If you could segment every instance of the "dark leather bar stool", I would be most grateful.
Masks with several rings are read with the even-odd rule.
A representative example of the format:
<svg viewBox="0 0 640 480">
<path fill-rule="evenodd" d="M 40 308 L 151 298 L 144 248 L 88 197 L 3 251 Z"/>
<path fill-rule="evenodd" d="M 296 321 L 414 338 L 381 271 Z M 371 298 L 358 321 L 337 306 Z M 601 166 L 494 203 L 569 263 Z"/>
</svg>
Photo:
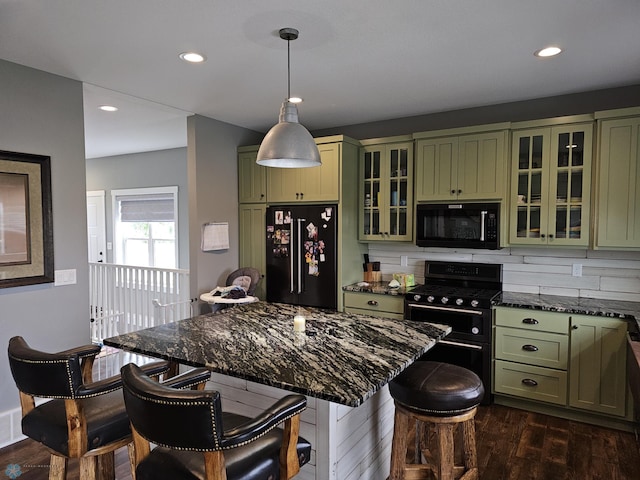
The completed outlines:
<svg viewBox="0 0 640 480">
<path fill-rule="evenodd" d="M 478 478 L 474 418 L 484 393 L 484 387 L 480 378 L 474 373 L 466 368 L 444 363 L 428 361 L 417 361 L 389 383 L 390 394 L 395 400 L 394 432 L 392 444 L 390 480 L 419 479 L 430 479 L 432 473 L 440 480 L 470 480 Z M 462 465 L 456 465 L 454 435 L 460 429 L 462 448 Z M 414 463 L 407 463 L 407 453 L 410 440 L 415 443 L 416 447 Z M 416 426 L 415 430 L 409 427 L 412 421 Z M 433 451 L 430 447 L 431 442 L 435 444 Z M 432 442 L 428 430 L 432 430 Z"/>
</svg>

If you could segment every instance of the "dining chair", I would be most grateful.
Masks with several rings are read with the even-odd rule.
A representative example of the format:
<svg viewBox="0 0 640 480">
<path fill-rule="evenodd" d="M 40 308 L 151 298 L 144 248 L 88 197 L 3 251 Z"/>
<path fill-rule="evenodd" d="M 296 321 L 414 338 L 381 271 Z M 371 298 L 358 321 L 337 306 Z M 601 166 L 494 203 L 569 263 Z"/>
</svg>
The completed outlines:
<svg viewBox="0 0 640 480">
<path fill-rule="evenodd" d="M 299 435 L 300 414 L 306 407 L 306 397 L 297 394 L 287 395 L 253 418 L 223 411 L 220 392 L 214 390 L 190 391 L 178 390 L 151 380 L 134 364 L 126 364 L 121 370 L 126 408 L 131 421 L 134 444 L 132 459 L 136 480 L 181 480 L 185 479 L 226 480 L 272 480 L 293 478 L 310 459 L 311 445 Z M 152 450 L 149 442 L 157 445 Z M 283 423 L 285 428 L 276 428 Z"/>
<path fill-rule="evenodd" d="M 97 345 L 86 345 L 55 353 L 48 353 L 31 348 L 21 336 L 10 338 L 8 349 L 9 365 L 19 393 L 22 415 L 22 431 L 24 435 L 44 445 L 51 454 L 49 480 L 62 480 L 66 479 L 68 458 L 79 458 L 80 480 L 114 479 L 114 451 L 132 441 L 129 422 L 124 404 L 119 375 L 93 382 L 92 377 L 93 363 L 101 348 Z M 168 362 L 160 361 L 144 365 L 141 369 L 144 375 L 157 377 L 169 370 Z M 36 405 L 36 398 L 50 399 Z"/>
</svg>

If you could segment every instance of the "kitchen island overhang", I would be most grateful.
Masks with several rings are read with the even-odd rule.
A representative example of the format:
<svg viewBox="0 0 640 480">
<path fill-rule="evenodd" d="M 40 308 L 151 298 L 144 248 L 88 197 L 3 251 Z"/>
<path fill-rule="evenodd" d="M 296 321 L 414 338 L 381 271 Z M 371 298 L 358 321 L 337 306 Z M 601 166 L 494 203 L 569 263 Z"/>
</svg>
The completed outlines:
<svg viewBox="0 0 640 480">
<path fill-rule="evenodd" d="M 105 339 L 106 345 L 187 365 L 207 368 L 214 372 L 295 392 L 351 407 L 359 406 L 425 353 L 451 331 L 449 326 L 377 317 L 284 304 L 258 302 L 225 309 L 222 313 L 201 315 L 179 321 Z M 306 318 L 306 332 L 293 331 L 293 317 L 300 314 Z"/>
</svg>

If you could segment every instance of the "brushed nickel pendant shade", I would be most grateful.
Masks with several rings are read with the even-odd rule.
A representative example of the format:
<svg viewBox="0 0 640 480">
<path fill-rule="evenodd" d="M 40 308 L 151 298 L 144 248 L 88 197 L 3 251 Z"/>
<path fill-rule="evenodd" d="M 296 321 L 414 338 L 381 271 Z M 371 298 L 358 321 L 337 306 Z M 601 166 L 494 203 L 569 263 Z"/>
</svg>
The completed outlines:
<svg viewBox="0 0 640 480">
<path fill-rule="evenodd" d="M 291 28 L 284 28 L 279 31 L 280 38 L 287 40 L 288 62 L 287 68 L 288 72 L 288 83 L 287 98 L 282 104 L 280 111 L 278 124 L 271 128 L 262 141 L 257 156 L 257 164 L 269 167 L 290 168 L 298 168 L 313 167 L 321 165 L 320 155 L 314 139 L 305 127 L 299 123 L 297 106 L 289 101 L 290 95 L 290 41 L 298 38 L 298 30 Z"/>
</svg>

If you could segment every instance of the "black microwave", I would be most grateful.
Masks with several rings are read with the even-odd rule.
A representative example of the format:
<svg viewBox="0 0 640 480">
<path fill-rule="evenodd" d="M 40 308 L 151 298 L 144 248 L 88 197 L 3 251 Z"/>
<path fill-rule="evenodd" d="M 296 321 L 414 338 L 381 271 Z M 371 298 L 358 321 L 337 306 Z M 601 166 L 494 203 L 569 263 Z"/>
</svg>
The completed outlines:
<svg viewBox="0 0 640 480">
<path fill-rule="evenodd" d="M 499 249 L 500 203 L 450 203 L 448 204 L 417 204 L 416 211 L 416 245 L 422 247 L 443 247 L 462 248 Z"/>
</svg>

